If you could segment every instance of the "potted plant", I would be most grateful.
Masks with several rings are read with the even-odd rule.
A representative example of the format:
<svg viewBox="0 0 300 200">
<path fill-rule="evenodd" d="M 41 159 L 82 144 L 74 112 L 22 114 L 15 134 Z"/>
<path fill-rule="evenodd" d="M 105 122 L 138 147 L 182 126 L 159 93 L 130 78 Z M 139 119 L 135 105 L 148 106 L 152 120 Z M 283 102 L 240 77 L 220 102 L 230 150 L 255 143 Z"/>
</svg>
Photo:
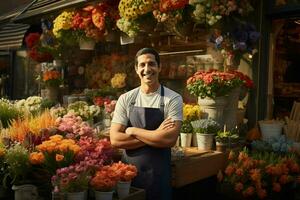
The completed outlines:
<svg viewBox="0 0 300 200">
<path fill-rule="evenodd" d="M 220 125 L 215 121 L 211 119 L 199 119 L 201 120 L 192 121 L 191 123 L 194 131 L 197 135 L 198 149 L 201 150 L 211 150 L 213 147 L 213 142 L 214 136 L 220 129 Z"/>
<path fill-rule="evenodd" d="M 201 110 L 199 105 L 188 104 L 184 104 L 183 109 L 183 120 L 186 120 L 191 121 L 200 119 L 201 114 Z M 197 141 L 196 134 L 192 134 L 192 146 L 197 147 Z"/>
<path fill-rule="evenodd" d="M 180 132 L 181 146 L 184 147 L 190 147 L 191 143 L 192 137 L 193 128 L 189 120 L 184 120 L 182 124 Z"/>
<path fill-rule="evenodd" d="M 17 119 L 22 116 L 22 112 L 13 104 L 8 101 L 10 100 L 5 99 L 1 98 L 3 99 L 0 99 L 0 119 L 1 125 L 0 123 L 0 128 L 7 128 L 10 124 L 13 119 Z"/>
<path fill-rule="evenodd" d="M 57 169 L 56 174 L 51 178 L 52 184 L 54 188 L 53 193 L 59 193 L 64 196 L 65 195 L 67 196 L 67 200 L 75 200 L 80 199 L 85 200 L 87 197 L 87 191 L 89 183 L 91 176 L 91 172 L 89 168 L 82 166 L 79 165 L 81 164 L 74 164 L 63 168 Z"/>
<path fill-rule="evenodd" d="M 4 162 L 6 166 L 4 172 L 3 183 L 5 187 L 7 185 L 8 177 L 11 181 L 9 183 L 13 185 L 12 188 L 15 192 L 15 200 L 21 200 L 25 198 L 33 199 L 37 199 L 38 195 L 37 191 L 37 187 L 31 184 L 34 180 L 32 178 L 32 167 L 29 161 L 29 151 L 25 147 L 18 143 L 7 148 L 4 157 Z"/>
<path fill-rule="evenodd" d="M 223 119 L 223 114 L 224 108 L 227 103 L 227 95 L 235 88 L 240 86 L 242 82 L 237 76 L 230 72 L 224 72 L 215 70 L 211 70 L 206 72 L 204 71 L 198 71 L 191 77 L 187 81 L 187 88 L 190 93 L 198 97 L 198 103 L 206 116 L 206 118 L 211 118 L 215 120 L 222 125 L 224 120 Z"/>
<path fill-rule="evenodd" d="M 120 160 L 118 163 L 113 163 L 111 167 L 118 174 L 117 191 L 119 199 L 121 199 L 129 195 L 130 188 L 132 179 L 137 175 L 137 169 L 134 165 L 122 163 Z"/>
<path fill-rule="evenodd" d="M 95 199 L 98 200 L 112 200 L 113 194 L 114 189 L 117 183 L 119 176 L 118 178 L 118 173 L 116 172 L 112 166 L 108 165 L 109 166 L 103 166 L 100 170 L 99 169 L 91 179 L 90 184 L 93 189 L 94 189 L 95 195 Z"/>
<path fill-rule="evenodd" d="M 230 149 L 233 146 L 238 142 L 239 136 L 231 131 L 218 131 L 216 137 L 215 135 L 216 145 L 216 150 L 223 152 L 225 152 L 227 147 Z"/>
</svg>

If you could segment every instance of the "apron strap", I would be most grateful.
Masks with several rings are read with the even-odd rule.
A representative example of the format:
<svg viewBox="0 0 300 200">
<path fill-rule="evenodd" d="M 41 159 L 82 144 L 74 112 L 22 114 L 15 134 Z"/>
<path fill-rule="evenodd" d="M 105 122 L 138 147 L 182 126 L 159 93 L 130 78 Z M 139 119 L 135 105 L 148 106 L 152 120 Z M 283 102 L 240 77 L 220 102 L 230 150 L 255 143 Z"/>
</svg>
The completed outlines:
<svg viewBox="0 0 300 200">
<path fill-rule="evenodd" d="M 139 88 L 134 92 L 133 97 L 129 105 L 129 110 L 128 115 L 128 117 L 130 112 L 131 114 L 132 109 L 134 106 L 136 102 L 136 99 L 138 95 L 140 89 Z M 164 88 L 162 84 L 161 85 L 161 95 L 160 104 L 160 108 L 159 108 L 162 113 L 164 113 L 164 106 L 165 108 L 164 99 Z"/>
</svg>

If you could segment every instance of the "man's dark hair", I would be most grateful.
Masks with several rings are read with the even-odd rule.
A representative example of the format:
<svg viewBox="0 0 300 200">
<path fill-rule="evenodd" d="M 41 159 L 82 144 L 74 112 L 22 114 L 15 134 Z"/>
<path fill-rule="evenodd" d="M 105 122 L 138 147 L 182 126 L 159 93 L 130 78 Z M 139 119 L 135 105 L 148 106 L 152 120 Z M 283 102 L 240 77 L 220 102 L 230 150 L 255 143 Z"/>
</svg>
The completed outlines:
<svg viewBox="0 0 300 200">
<path fill-rule="evenodd" d="M 151 54 L 155 56 L 155 59 L 159 67 L 160 63 L 160 58 L 158 53 L 155 49 L 151 48 L 143 48 L 141 49 L 136 53 L 135 60 L 135 66 L 137 66 L 138 62 L 138 57 L 144 54 Z"/>
</svg>

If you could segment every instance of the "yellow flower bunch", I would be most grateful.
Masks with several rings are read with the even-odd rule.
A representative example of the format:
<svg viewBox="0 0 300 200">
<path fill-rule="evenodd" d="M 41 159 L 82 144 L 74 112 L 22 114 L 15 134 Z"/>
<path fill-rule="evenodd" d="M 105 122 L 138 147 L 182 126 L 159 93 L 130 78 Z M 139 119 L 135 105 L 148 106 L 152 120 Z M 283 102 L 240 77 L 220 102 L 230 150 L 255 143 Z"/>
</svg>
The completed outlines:
<svg viewBox="0 0 300 200">
<path fill-rule="evenodd" d="M 127 74 L 123 73 L 116 73 L 112 79 L 111 80 L 111 86 L 114 88 L 122 88 L 126 86 L 126 80 Z"/>
<path fill-rule="evenodd" d="M 53 22 L 53 33 L 56 38 L 59 38 L 60 36 L 59 31 L 63 29 L 63 30 L 67 30 L 71 28 L 72 26 L 72 20 L 75 14 L 74 12 L 64 11 L 58 16 L 56 18 Z"/>
<path fill-rule="evenodd" d="M 63 136 L 59 135 L 54 135 L 50 137 L 50 140 L 45 141 L 41 144 L 37 146 L 36 147 L 38 151 L 43 152 L 50 153 L 55 152 L 59 152 L 64 153 L 68 151 L 72 151 L 75 155 L 80 149 L 80 148 L 76 143 L 75 145 L 75 141 L 71 139 L 63 139 Z"/>
<path fill-rule="evenodd" d="M 185 104 L 184 103 L 183 110 L 183 119 L 186 120 L 190 121 L 199 119 L 201 114 L 201 110 L 199 105 Z"/>
<path fill-rule="evenodd" d="M 120 16 L 127 19 L 135 19 L 139 16 L 145 14 L 154 10 L 153 6 L 156 2 L 156 0 L 121 0 L 119 4 L 119 8 Z"/>
</svg>

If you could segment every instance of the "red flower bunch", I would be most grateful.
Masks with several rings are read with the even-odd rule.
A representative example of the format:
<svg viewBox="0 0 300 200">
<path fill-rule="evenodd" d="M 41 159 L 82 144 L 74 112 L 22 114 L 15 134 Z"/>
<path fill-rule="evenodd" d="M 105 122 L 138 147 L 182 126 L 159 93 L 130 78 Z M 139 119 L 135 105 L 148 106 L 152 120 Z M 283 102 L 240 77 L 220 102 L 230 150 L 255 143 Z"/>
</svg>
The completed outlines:
<svg viewBox="0 0 300 200">
<path fill-rule="evenodd" d="M 102 107 L 106 104 L 110 104 L 111 100 L 107 97 L 97 96 L 93 98 L 93 100 L 94 104 L 100 107 Z"/>
<path fill-rule="evenodd" d="M 34 33 L 29 33 L 27 37 L 26 35 L 25 41 L 26 45 L 27 46 L 29 50 L 28 49 L 28 54 L 30 58 L 38 62 L 44 62 L 53 60 L 53 59 L 52 55 L 46 52 L 44 52 L 40 51 L 39 47 L 40 41 L 40 33 L 36 33 L 38 32 Z"/>
<path fill-rule="evenodd" d="M 230 72 L 232 73 L 236 76 L 242 81 L 243 81 L 243 86 L 249 89 L 253 88 L 254 87 L 254 83 L 253 82 L 250 78 L 250 77 L 245 74 L 241 73 L 243 72 L 235 71 L 236 70 Z"/>
<path fill-rule="evenodd" d="M 112 191 L 113 189 L 116 185 L 119 178 L 119 176 L 112 166 L 103 166 L 100 170 L 96 172 L 95 176 L 91 178 L 90 185 L 97 191 Z"/>
<path fill-rule="evenodd" d="M 185 7 L 189 2 L 189 0 L 160 0 L 159 5 L 159 10 L 162 12 L 166 12 L 180 9 Z"/>
<path fill-rule="evenodd" d="M 212 70 L 207 72 L 203 71 L 199 71 L 197 72 L 191 77 L 187 80 L 187 88 L 190 93 L 198 97 L 204 98 L 208 97 L 211 98 L 215 98 L 220 96 L 224 96 L 226 95 L 233 89 L 240 86 L 242 84 L 242 80 L 241 80 L 233 73 L 229 72 L 225 72 L 214 70 Z"/>
<path fill-rule="evenodd" d="M 78 10 L 73 18 L 72 24 L 72 28 L 76 30 L 81 30 L 85 32 L 86 37 L 92 38 L 96 40 L 97 41 L 101 40 L 106 33 L 106 19 L 114 20 L 116 21 L 119 17 L 118 13 L 113 8 L 114 5 L 111 5 L 107 3 L 99 3 L 99 4 L 92 6 L 92 5 L 85 7 L 79 11 Z"/>
<path fill-rule="evenodd" d="M 89 137 L 81 137 L 79 141 L 76 143 L 80 146 L 80 150 L 76 156 L 75 160 L 78 162 L 84 161 L 85 162 L 90 166 L 94 166 L 95 169 L 99 169 L 102 165 L 102 164 L 109 163 L 111 162 L 113 151 L 111 144 L 107 139 L 102 139 L 100 140 L 95 138 Z"/>
<path fill-rule="evenodd" d="M 137 169 L 134 165 L 122 163 L 120 160 L 118 163 L 113 163 L 111 167 L 118 175 L 120 181 L 124 181 L 127 182 L 132 180 L 137 174 Z"/>
<path fill-rule="evenodd" d="M 298 178 L 300 171 L 296 156 L 293 154 L 288 154 L 284 155 L 271 152 L 256 152 L 249 154 L 246 149 L 237 154 L 233 152 L 230 152 L 229 157 L 229 163 L 224 172 L 219 172 L 218 177 L 219 181 L 223 183 L 229 184 L 236 192 L 242 194 L 244 198 L 252 198 L 256 196 L 261 199 L 263 199 L 272 194 L 277 195 L 284 187 L 288 187 L 289 183 L 299 182 Z M 268 198 L 273 199 L 272 196 Z"/>
</svg>

